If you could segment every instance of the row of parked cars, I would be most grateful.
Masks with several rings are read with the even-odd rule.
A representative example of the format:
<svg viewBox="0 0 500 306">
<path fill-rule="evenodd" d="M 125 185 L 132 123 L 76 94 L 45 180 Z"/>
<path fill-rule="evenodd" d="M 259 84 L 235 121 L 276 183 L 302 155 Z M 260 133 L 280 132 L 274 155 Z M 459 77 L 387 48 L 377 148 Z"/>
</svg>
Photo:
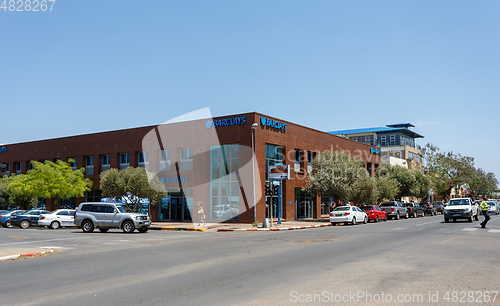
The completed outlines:
<svg viewBox="0 0 500 306">
<path fill-rule="evenodd" d="M 25 229 L 31 226 L 46 226 L 52 229 L 57 229 L 61 227 L 79 227 L 85 232 L 93 232 L 96 228 L 102 232 L 106 232 L 111 228 L 116 228 L 121 229 L 127 233 L 133 233 L 136 229 L 143 234 L 148 231 L 151 223 L 148 216 L 149 215 L 133 212 L 125 205 L 118 203 L 88 202 L 80 204 L 76 210 L 72 209 L 59 209 L 51 212 L 46 210 L 24 210 L 0 211 L 0 225 L 9 228 L 16 226 Z"/>
<path fill-rule="evenodd" d="M 436 216 L 438 211 L 434 206 L 428 203 L 401 203 L 397 201 L 389 201 L 387 202 L 383 202 L 378 205 L 364 205 L 359 207 L 350 205 L 337 207 L 329 214 L 329 219 L 332 225 L 340 223 L 348 224 L 367 223 L 371 221 L 375 222 L 384 221 L 391 219 L 399 220 L 401 218 L 407 219 L 411 217 L 415 218 L 427 215 Z"/>
</svg>

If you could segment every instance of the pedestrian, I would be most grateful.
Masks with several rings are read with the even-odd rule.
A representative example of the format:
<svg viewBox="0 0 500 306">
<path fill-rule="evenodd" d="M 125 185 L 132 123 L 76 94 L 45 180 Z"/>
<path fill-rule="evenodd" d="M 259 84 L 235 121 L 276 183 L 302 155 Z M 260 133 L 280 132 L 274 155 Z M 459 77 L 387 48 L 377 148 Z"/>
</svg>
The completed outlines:
<svg viewBox="0 0 500 306">
<path fill-rule="evenodd" d="M 199 227 L 202 221 L 205 227 L 206 226 L 205 219 L 205 214 L 203 208 L 202 202 L 200 201 L 198 201 L 198 209 L 199 223 L 198 225 Z"/>
<path fill-rule="evenodd" d="M 483 222 L 481 224 L 481 228 L 486 228 L 486 225 L 490 219 L 490 217 L 488 213 L 488 205 L 486 201 L 486 198 L 484 198 L 480 205 L 480 207 L 485 218 Z"/>
</svg>

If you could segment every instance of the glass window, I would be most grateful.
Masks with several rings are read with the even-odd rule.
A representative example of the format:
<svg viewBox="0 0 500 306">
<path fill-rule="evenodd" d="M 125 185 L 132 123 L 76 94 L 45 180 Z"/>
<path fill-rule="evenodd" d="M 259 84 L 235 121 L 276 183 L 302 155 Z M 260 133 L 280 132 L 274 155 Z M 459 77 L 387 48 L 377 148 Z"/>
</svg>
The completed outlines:
<svg viewBox="0 0 500 306">
<path fill-rule="evenodd" d="M 210 217 L 213 219 L 227 219 L 238 220 L 239 216 L 239 193 L 240 189 L 238 176 L 239 176 L 239 144 L 227 144 L 225 145 L 211 147 L 210 161 L 211 181 L 211 202 Z"/>
<path fill-rule="evenodd" d="M 146 152 L 138 152 L 138 167 L 142 167 L 148 170 L 149 164 L 149 152 L 145 151 Z"/>
<path fill-rule="evenodd" d="M 74 157 L 70 159 L 73 159 L 73 161 L 70 161 L 69 164 L 72 169 L 72 170 L 76 170 L 77 168 L 77 157 Z"/>
<path fill-rule="evenodd" d="M 5 175 L 9 176 L 10 172 L 10 163 L 6 163 L 5 166 L 4 170 L 5 174 Z"/>
<path fill-rule="evenodd" d="M 15 166 L 16 172 L 17 175 L 21 174 L 21 169 L 22 171 L 21 166 L 21 162 L 15 162 Z"/>
<path fill-rule="evenodd" d="M 120 156 L 120 170 L 122 170 L 130 166 L 130 153 L 121 153 Z"/>
<path fill-rule="evenodd" d="M 105 171 L 110 169 L 110 156 L 109 154 L 107 155 L 103 155 L 102 158 L 102 167 L 101 171 Z"/>
<path fill-rule="evenodd" d="M 86 156 L 86 164 L 85 162 L 86 168 L 86 175 L 93 175 L 94 173 L 94 156 Z"/>
<path fill-rule="evenodd" d="M 192 170 L 193 168 L 193 148 L 182 148 L 180 152 L 180 164 L 179 166 L 180 170 Z"/>
<path fill-rule="evenodd" d="M 386 146 L 386 136 L 381 136 L 381 146 Z"/>
<path fill-rule="evenodd" d="M 159 159 L 159 171 L 170 171 L 171 159 L 170 155 L 170 150 L 160 150 Z"/>
<path fill-rule="evenodd" d="M 28 171 L 32 170 L 34 167 L 32 161 L 28 163 Z"/>
</svg>

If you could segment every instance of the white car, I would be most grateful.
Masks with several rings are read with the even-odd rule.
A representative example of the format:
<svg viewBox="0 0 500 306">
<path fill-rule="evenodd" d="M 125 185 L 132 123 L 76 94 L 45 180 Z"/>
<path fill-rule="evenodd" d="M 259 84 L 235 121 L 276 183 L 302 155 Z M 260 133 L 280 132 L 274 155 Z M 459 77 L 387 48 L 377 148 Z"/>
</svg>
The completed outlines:
<svg viewBox="0 0 500 306">
<path fill-rule="evenodd" d="M 491 213 L 496 215 L 499 214 L 499 211 L 496 203 L 492 201 L 489 201 L 487 202 L 488 206 L 488 213 Z"/>
<path fill-rule="evenodd" d="M 356 206 L 341 206 L 334 209 L 329 215 L 329 219 L 332 225 L 336 225 L 338 223 L 343 223 L 347 224 L 350 223 L 354 225 L 359 221 L 365 224 L 368 222 L 368 218 L 367 214 Z"/>
<path fill-rule="evenodd" d="M 48 214 L 41 214 L 38 222 L 38 226 L 47 226 L 52 229 L 57 229 L 63 226 L 75 227 L 74 220 L 75 210 L 69 209 L 59 209 L 52 212 Z"/>
</svg>

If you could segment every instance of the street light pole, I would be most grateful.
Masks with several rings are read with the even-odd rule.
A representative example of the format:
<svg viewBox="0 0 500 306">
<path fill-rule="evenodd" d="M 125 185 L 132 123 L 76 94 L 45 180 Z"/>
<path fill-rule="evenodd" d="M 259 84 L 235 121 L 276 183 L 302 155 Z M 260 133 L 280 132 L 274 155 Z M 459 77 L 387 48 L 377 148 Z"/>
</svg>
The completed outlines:
<svg viewBox="0 0 500 306">
<path fill-rule="evenodd" d="M 256 196 L 255 177 L 255 157 L 254 138 L 254 132 L 258 125 L 257 123 L 253 123 L 251 127 L 252 131 L 252 158 L 253 184 L 253 196 L 254 208 L 253 206 L 254 214 L 254 222 L 257 222 L 256 209 Z"/>
</svg>

